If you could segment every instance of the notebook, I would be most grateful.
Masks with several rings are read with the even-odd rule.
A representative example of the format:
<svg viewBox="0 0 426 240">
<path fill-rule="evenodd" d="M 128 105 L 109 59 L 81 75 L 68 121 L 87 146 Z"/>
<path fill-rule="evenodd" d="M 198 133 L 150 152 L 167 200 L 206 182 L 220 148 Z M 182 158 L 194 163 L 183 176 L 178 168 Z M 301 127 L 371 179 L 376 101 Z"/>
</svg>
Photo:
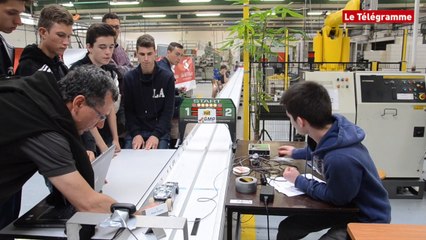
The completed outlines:
<svg viewBox="0 0 426 240">
<path fill-rule="evenodd" d="M 75 212 L 75 208 L 70 205 L 58 207 L 48 203 L 49 195 L 27 212 L 17 219 L 13 224 L 17 227 L 29 227 L 58 228 L 64 228 L 67 220 L 72 217 Z M 112 159 L 114 155 L 115 146 L 113 144 L 108 150 L 103 153 L 95 159 L 92 163 L 94 174 L 94 186 L 96 191 L 100 192 L 105 182 L 109 167 Z"/>
</svg>

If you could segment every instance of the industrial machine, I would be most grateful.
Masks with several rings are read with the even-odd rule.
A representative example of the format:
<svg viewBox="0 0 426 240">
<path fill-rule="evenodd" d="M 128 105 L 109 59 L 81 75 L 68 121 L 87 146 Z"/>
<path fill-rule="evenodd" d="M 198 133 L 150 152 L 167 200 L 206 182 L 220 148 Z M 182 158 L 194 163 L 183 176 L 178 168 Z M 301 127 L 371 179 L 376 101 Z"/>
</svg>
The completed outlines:
<svg viewBox="0 0 426 240">
<path fill-rule="evenodd" d="M 426 99 L 425 80 L 426 74 L 402 73 L 360 72 L 356 74 L 356 91 L 357 112 L 356 123 L 367 133 L 366 138 L 363 142 L 368 148 L 377 168 L 385 170 L 388 178 L 420 178 L 422 172 L 422 168 L 426 147 L 426 139 L 425 135 L 426 121 Z"/>
<path fill-rule="evenodd" d="M 361 10 L 361 0 L 350 0 L 343 9 L 333 13 L 327 16 L 324 21 L 324 25 L 314 38 L 313 41 L 313 46 L 315 54 L 314 61 L 317 62 L 332 62 L 329 64 L 321 64 L 319 67 L 321 71 L 341 71 L 345 70 L 345 65 L 337 63 L 344 62 L 349 62 L 350 56 L 350 40 L 348 30 L 339 27 L 342 23 L 342 14 L 343 10 Z"/>
<path fill-rule="evenodd" d="M 304 72 L 304 79 L 307 81 L 313 81 L 317 82 L 322 85 L 327 89 L 331 99 L 332 103 L 332 107 L 333 113 L 337 113 L 343 115 L 349 120 L 355 123 L 356 112 L 355 105 L 355 91 L 354 72 Z"/>
<path fill-rule="evenodd" d="M 366 131 L 366 138 L 363 143 L 367 146 L 377 168 L 385 170 L 388 178 L 419 178 L 422 173 L 422 167 L 426 146 L 425 130 L 426 126 L 426 105 L 425 74 L 407 73 L 361 72 L 305 72 L 305 80 L 318 82 L 327 89 L 331 97 L 333 113 L 337 113 L 343 115 Z"/>
</svg>

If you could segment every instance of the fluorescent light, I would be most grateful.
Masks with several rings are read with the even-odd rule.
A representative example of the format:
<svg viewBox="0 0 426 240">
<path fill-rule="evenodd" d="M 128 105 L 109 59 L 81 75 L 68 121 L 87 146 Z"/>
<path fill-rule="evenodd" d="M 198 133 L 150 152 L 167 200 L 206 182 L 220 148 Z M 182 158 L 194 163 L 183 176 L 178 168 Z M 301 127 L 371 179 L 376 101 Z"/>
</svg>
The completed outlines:
<svg viewBox="0 0 426 240">
<path fill-rule="evenodd" d="M 137 1 L 110 1 L 109 4 L 114 6 L 119 5 L 137 5 L 141 2 Z"/>
<path fill-rule="evenodd" d="M 323 15 L 323 11 L 309 11 L 307 14 L 307 15 L 312 16 L 318 16 Z"/>
<path fill-rule="evenodd" d="M 74 7 L 74 4 L 70 1 L 71 2 L 61 4 L 62 6 L 67 7 Z"/>
<path fill-rule="evenodd" d="M 141 15 L 145 18 L 162 18 L 166 17 L 166 14 L 143 14 Z"/>
<path fill-rule="evenodd" d="M 211 12 L 209 13 L 196 13 L 197 18 L 198 17 L 202 17 L 215 16 L 220 16 L 220 13 L 216 12 Z"/>
<path fill-rule="evenodd" d="M 251 10 L 250 15 L 263 13 L 265 11 L 252 11 Z M 274 16 L 277 14 L 274 12 L 271 12 L 271 14 L 268 14 Z"/>
<path fill-rule="evenodd" d="M 101 20 L 102 18 L 102 16 L 92 16 L 92 19 L 97 20 Z"/>
<path fill-rule="evenodd" d="M 31 18 L 21 18 L 21 22 L 26 25 L 35 25 L 33 26 L 37 25 L 35 20 Z"/>
<path fill-rule="evenodd" d="M 179 0 L 180 3 L 194 3 L 207 2 L 211 2 L 211 0 Z"/>
</svg>

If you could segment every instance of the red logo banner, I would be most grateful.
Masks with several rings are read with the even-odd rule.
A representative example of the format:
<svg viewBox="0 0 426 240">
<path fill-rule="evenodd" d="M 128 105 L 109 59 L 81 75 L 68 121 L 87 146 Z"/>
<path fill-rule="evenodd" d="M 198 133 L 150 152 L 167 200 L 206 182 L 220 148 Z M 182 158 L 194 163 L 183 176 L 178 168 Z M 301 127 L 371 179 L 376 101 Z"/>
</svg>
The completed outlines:
<svg viewBox="0 0 426 240">
<path fill-rule="evenodd" d="M 174 71 L 174 75 L 176 80 L 176 84 L 177 84 L 190 81 L 195 80 L 195 66 L 192 58 L 190 57 L 183 57 L 180 62 L 176 65 L 175 65 L 173 69 Z"/>
<path fill-rule="evenodd" d="M 375 23 L 379 24 L 400 23 L 410 23 L 408 24 L 414 23 L 414 10 L 343 10 L 342 19 L 343 23 L 369 23 L 373 24 Z"/>
</svg>

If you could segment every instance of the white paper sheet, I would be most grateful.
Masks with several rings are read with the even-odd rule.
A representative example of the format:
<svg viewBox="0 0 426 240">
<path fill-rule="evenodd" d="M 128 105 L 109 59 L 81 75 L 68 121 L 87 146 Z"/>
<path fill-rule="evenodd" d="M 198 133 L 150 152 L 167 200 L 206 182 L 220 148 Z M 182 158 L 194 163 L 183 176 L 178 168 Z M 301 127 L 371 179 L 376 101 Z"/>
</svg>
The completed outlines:
<svg viewBox="0 0 426 240">
<path fill-rule="evenodd" d="M 295 187 L 294 184 L 286 180 L 282 177 L 278 177 L 274 179 L 272 179 L 268 178 L 268 183 L 276 189 L 277 191 L 282 193 L 289 197 L 290 197 L 301 195 L 305 193 Z M 320 182 L 325 182 L 309 173 L 304 176 L 309 179 L 314 179 Z"/>
</svg>

